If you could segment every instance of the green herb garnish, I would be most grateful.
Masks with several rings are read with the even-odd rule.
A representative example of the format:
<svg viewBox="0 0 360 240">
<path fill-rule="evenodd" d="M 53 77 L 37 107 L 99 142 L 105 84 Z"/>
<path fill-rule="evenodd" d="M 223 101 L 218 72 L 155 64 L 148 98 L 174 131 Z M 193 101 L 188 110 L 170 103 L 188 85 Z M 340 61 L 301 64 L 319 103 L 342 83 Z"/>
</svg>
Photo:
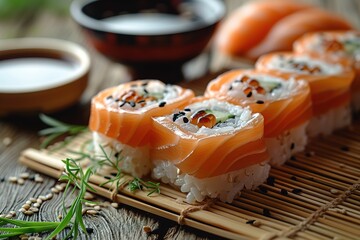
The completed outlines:
<svg viewBox="0 0 360 240">
<path fill-rule="evenodd" d="M 70 142 L 71 138 L 80 133 L 84 132 L 88 130 L 87 126 L 79 125 L 73 125 L 67 124 L 52 118 L 44 114 L 40 114 L 39 116 L 42 121 L 43 122 L 52 127 L 39 131 L 39 135 L 43 136 L 47 136 L 46 137 L 40 146 L 42 148 L 46 148 L 58 138 L 62 136 L 69 136 L 62 142 L 62 146 L 66 145 Z"/>
<path fill-rule="evenodd" d="M 144 190 L 151 191 L 146 195 L 148 196 L 152 195 L 154 193 L 160 193 L 160 183 L 156 183 L 149 181 L 143 181 L 142 179 L 135 177 L 129 184 L 129 188 L 131 192 L 134 192 L 138 190 Z"/>
<path fill-rule="evenodd" d="M 70 227 L 70 231 L 66 235 L 65 239 L 72 238 L 76 239 L 79 233 L 79 229 L 81 229 L 87 234 L 85 225 L 83 221 L 82 212 L 82 203 L 86 201 L 84 198 L 87 189 L 96 192 L 88 183 L 90 177 L 93 173 L 92 168 L 89 168 L 84 172 L 82 168 L 72 158 L 68 158 L 62 162 L 64 162 L 66 172 L 61 176 L 59 180 L 67 181 L 67 185 L 64 192 L 63 197 L 67 196 L 70 185 L 74 185 L 72 193 L 78 188 L 79 192 L 72 203 L 70 209 L 67 211 L 64 205 L 65 199 L 63 199 L 63 205 L 65 216 L 61 222 L 35 222 L 19 220 L 13 220 L 4 218 L 0 218 L 0 225 L 11 224 L 17 226 L 12 228 L 0 228 L 4 233 L 0 235 L 0 239 L 30 233 L 36 233 L 52 231 L 46 238 L 46 240 L 50 240 L 65 229 Z"/>
<path fill-rule="evenodd" d="M 50 232 L 46 239 L 51 239 L 66 229 L 69 229 L 64 239 L 70 238 L 75 239 L 78 237 L 80 229 L 87 235 L 88 234 L 82 217 L 83 203 L 90 201 L 84 199 L 87 190 L 96 192 L 94 188 L 89 184 L 90 177 L 103 167 L 107 166 L 116 170 L 116 175 L 100 185 L 101 186 L 110 183 L 115 184 L 114 190 L 117 191 L 124 176 L 120 164 L 123 159 L 121 152 L 107 154 L 103 146 L 100 145 L 102 156 L 93 156 L 89 153 L 85 152 L 83 148 L 79 151 L 68 150 L 72 153 L 80 156 L 77 158 L 67 158 L 63 161 L 65 165 L 65 171 L 59 180 L 67 182 L 63 195 L 62 204 L 65 217 L 59 222 L 38 222 L 0 218 L 0 234 L 0 239 L 12 237 L 24 234 Z M 40 116 L 41 120 L 52 127 L 40 131 L 41 135 L 47 136 L 43 144 L 43 148 L 47 146 L 56 138 L 64 134 L 69 134 L 73 136 L 87 130 L 87 126 L 71 125 L 59 121 L 42 114 Z M 144 181 L 139 178 L 134 178 L 129 184 L 129 189 L 133 192 L 140 190 L 144 190 L 149 191 L 148 196 L 154 193 L 160 193 L 160 183 L 156 183 L 149 181 Z M 79 190 L 69 209 L 67 209 L 65 205 L 66 200 L 65 197 L 70 194 L 74 194 L 76 190 Z M 89 158 L 92 163 L 85 171 L 77 162 Z M 1 227 L 7 224 L 14 225 L 11 227 Z M 75 187 L 70 191 L 71 184 Z M 114 155 L 115 159 L 110 158 Z"/>
</svg>

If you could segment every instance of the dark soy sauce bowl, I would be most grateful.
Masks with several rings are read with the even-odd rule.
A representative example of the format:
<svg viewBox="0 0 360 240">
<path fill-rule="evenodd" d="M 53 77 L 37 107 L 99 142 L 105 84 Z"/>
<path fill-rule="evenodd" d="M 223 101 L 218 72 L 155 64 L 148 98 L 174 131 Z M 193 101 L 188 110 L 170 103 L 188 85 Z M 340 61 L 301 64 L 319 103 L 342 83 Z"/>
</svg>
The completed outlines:
<svg viewBox="0 0 360 240">
<path fill-rule="evenodd" d="M 203 52 L 214 33 L 216 26 L 225 15 L 225 7 L 222 0 L 138 0 L 125 1 L 105 0 L 74 0 L 71 6 L 71 13 L 76 22 L 82 27 L 86 39 L 100 53 L 112 60 L 128 66 L 134 78 L 156 78 L 168 83 L 172 83 L 183 80 L 182 65 Z"/>
</svg>

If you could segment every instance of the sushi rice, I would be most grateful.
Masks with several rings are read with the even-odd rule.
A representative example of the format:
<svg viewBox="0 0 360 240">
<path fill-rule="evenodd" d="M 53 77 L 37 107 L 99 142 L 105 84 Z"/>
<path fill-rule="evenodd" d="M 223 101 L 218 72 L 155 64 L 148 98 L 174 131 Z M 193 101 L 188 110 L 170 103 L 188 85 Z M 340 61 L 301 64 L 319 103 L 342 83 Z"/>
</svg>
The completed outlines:
<svg viewBox="0 0 360 240">
<path fill-rule="evenodd" d="M 325 136 L 329 135 L 335 130 L 343 128 L 350 125 L 351 123 L 351 108 L 349 104 L 348 105 L 336 108 L 329 111 L 321 115 L 317 116 L 313 116 L 308 126 L 307 133 L 309 137 L 315 137 L 320 135 Z"/>
</svg>

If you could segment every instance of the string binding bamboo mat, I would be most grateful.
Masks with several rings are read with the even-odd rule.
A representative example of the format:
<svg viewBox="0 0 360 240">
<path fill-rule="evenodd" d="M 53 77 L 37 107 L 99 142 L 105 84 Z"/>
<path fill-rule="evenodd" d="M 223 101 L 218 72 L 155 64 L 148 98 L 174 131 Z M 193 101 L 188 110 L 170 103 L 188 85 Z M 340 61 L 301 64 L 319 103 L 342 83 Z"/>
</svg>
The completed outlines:
<svg viewBox="0 0 360 240">
<path fill-rule="evenodd" d="M 120 203 L 144 210 L 168 219 L 230 239 L 297 239 L 301 240 L 310 239 L 360 239 L 360 122 L 358 121 L 349 128 L 337 132 L 325 138 L 313 140 L 306 151 L 295 156 L 282 167 L 272 169 L 268 181 L 254 191 L 245 191 L 231 204 L 209 201 L 194 207 L 183 202 L 186 194 L 161 183 L 161 194 L 148 197 L 146 192 L 140 191 L 131 193 L 125 185 L 130 176 L 124 178 L 124 184 L 115 195 L 110 183 L 100 188 L 99 185 L 107 180 L 104 176 L 95 175 L 90 179 L 91 185 L 97 192 L 97 194 Z M 68 148 L 77 151 L 84 148 L 84 144 L 88 143 L 91 138 L 90 132 L 76 137 L 68 146 L 55 151 L 27 149 L 21 154 L 20 161 L 27 166 L 37 171 L 58 179 L 63 171 L 63 164 L 61 160 L 67 157 L 73 157 Z M 81 164 L 86 165 L 86 161 Z"/>
</svg>

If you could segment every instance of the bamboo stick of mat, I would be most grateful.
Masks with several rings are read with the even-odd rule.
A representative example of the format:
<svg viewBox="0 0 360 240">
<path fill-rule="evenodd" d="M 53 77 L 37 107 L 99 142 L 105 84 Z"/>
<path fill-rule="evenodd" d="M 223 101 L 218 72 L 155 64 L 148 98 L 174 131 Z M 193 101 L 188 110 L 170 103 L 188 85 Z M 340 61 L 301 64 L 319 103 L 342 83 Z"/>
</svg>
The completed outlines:
<svg viewBox="0 0 360 240">
<path fill-rule="evenodd" d="M 204 230 L 216 235 L 223 236 L 232 239 L 237 239 L 240 237 L 248 237 L 258 239 L 270 239 L 276 236 L 276 234 L 254 227 L 248 224 L 232 220 L 208 211 L 203 210 L 201 211 L 188 213 L 183 223 L 188 226 Z M 122 203 L 169 219 L 175 221 L 177 221 L 181 212 L 185 210 L 190 205 L 179 204 L 175 201 L 161 195 L 154 197 L 147 196 L 147 193 L 140 191 L 134 194 L 129 192 L 129 190 L 125 189 L 120 191 L 123 194 L 117 194 L 115 198 L 116 202 Z M 25 155 L 30 152 L 30 155 L 38 157 L 35 162 L 34 160 L 23 156 L 20 158 L 20 162 L 29 167 L 37 171 L 55 178 L 59 178 L 63 171 L 63 166 L 57 169 L 43 165 L 45 160 L 47 162 L 55 160 L 47 157 L 42 159 L 39 155 L 33 154 L 33 150 L 26 150 Z M 112 199 L 112 192 L 104 188 L 98 186 L 106 180 L 96 176 L 92 176 L 90 180 L 90 185 L 95 189 L 97 194 L 106 198 Z M 217 231 L 218 229 L 227 230 L 228 233 L 236 233 L 239 235 L 229 234 L 224 236 L 222 231 Z M 199 228 L 200 224 L 206 224 L 208 229 L 210 225 L 211 230 L 206 230 L 203 227 Z M 167 211 L 169 211 L 177 213 L 176 218 Z M 194 224 L 195 221 L 188 219 L 190 218 L 196 220 L 199 224 Z M 132 198 L 124 195 L 124 194 L 132 195 Z M 59 165 L 52 163 L 51 166 L 59 166 Z M 129 201 L 129 199 L 133 199 L 135 201 Z M 163 209 L 169 210 L 164 212 Z M 152 209 L 148 207 L 152 205 Z M 105 185 L 104 187 L 110 187 Z"/>
<path fill-rule="evenodd" d="M 307 152 L 299 153 L 294 161 L 290 160 L 287 164 L 279 168 L 272 168 L 270 175 L 277 180 L 270 185 L 266 183 L 262 185 L 268 190 L 265 194 L 258 191 L 245 191 L 240 198 L 235 199 L 232 204 L 214 203 L 213 207 L 199 211 L 187 213 L 183 223 L 192 227 L 231 239 L 253 238 L 258 239 L 285 239 L 290 236 L 294 239 L 317 239 L 350 238 L 360 235 L 360 230 L 354 226 L 359 225 L 360 194 L 359 187 L 356 183 L 360 177 L 358 167 L 360 165 L 359 144 L 360 137 L 346 129 L 321 141 L 310 143 L 308 150 L 315 151 L 311 154 Z M 134 195 L 126 189 L 120 190 L 121 194 L 113 195 L 111 184 L 99 188 L 99 184 L 107 180 L 103 176 L 95 175 L 89 180 L 99 195 L 155 214 L 175 221 L 179 221 L 179 215 L 190 206 L 181 202 L 186 195 L 163 184 L 161 186 L 161 194 L 155 197 L 147 197 L 147 193 L 139 191 Z M 65 168 L 60 160 L 70 155 L 64 150 L 51 152 L 32 149 L 26 149 L 19 160 L 31 168 L 57 179 Z M 75 144 L 70 146 L 75 150 L 82 148 L 85 142 L 91 138 L 90 134 L 84 134 L 73 140 Z M 262 212 L 265 207 L 271 211 L 271 217 L 265 216 Z M 299 188 L 303 191 L 297 195 L 289 192 L 295 188 Z M 259 221 L 257 227 L 245 222 L 250 221 Z M 279 190 L 285 190 L 289 193 L 283 196 Z M 343 149 L 342 144 L 348 147 Z M 355 129 L 360 129 L 356 124 Z M 81 162 L 82 166 L 87 165 Z"/>
</svg>

